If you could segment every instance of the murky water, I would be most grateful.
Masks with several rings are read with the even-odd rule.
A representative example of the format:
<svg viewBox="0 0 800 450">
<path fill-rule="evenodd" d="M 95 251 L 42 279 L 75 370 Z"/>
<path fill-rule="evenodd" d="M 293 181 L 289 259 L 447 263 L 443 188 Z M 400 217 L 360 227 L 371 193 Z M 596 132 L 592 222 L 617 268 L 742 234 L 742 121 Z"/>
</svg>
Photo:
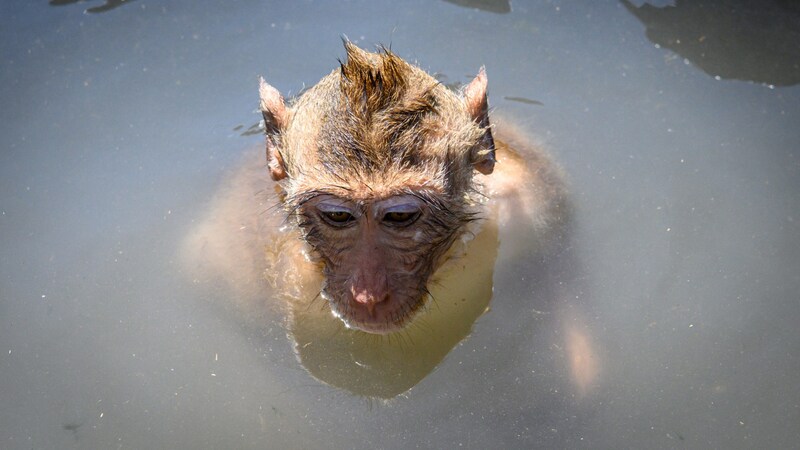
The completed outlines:
<svg viewBox="0 0 800 450">
<path fill-rule="evenodd" d="M 103 1 L 37 1 L 0 3 L 0 144 L 0 448 L 534 448 L 790 448 L 800 438 L 800 335 L 795 324 L 800 316 L 800 87 L 800 10 L 790 2 L 650 2 L 541 2 L 534 5 L 501 1 L 405 2 Z M 519 243 L 501 239 L 489 312 L 477 319 L 470 333 L 408 391 L 391 400 L 371 400 L 322 383 L 300 365 L 279 319 L 258 328 L 245 326 L 218 302 L 223 290 L 195 284 L 177 258 L 181 240 L 202 217 L 222 180 L 263 139 L 250 127 L 257 123 L 257 75 L 263 75 L 284 93 L 295 93 L 326 75 L 342 56 L 341 34 L 363 46 L 384 43 L 448 83 L 466 82 L 482 64 L 488 68 L 491 106 L 534 134 L 568 172 L 573 216 L 555 252 L 528 258 L 503 258 Z"/>
</svg>

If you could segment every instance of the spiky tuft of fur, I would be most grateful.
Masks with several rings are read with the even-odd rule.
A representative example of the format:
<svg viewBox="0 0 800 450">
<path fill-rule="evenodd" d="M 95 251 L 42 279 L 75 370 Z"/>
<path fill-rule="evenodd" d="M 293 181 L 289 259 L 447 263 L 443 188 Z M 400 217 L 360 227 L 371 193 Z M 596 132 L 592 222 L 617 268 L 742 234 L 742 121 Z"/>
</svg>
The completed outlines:
<svg viewBox="0 0 800 450">
<path fill-rule="evenodd" d="M 349 192 L 348 196 L 387 196 L 407 188 L 429 188 L 455 199 L 463 196 L 470 188 L 472 175 L 471 157 L 486 131 L 470 117 L 461 95 L 449 90 L 421 69 L 406 62 L 386 48 L 381 48 L 378 53 L 367 52 L 346 41 L 347 60 L 299 98 L 292 107 L 291 118 L 283 134 L 279 151 L 285 165 L 289 180 L 285 185 L 290 198 L 322 186 L 338 186 Z"/>
</svg>

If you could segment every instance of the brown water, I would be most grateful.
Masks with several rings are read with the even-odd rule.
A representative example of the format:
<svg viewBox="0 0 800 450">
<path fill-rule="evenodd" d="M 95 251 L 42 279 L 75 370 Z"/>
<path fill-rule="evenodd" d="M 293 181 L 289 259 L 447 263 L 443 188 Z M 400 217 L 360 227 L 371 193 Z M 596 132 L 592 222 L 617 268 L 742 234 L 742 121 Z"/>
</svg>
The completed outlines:
<svg viewBox="0 0 800 450">
<path fill-rule="evenodd" d="M 650 2 L 542 2 L 491 2 L 315 2 L 197 1 L 39 2 L 0 3 L 0 145 L 0 448 L 613 448 L 788 448 L 797 446 L 800 417 L 800 332 L 800 224 L 800 131 L 800 10 L 790 2 Z M 202 217 L 223 179 L 262 138 L 252 132 L 257 121 L 257 75 L 263 75 L 284 93 L 295 93 L 326 75 L 342 56 L 341 34 L 364 46 L 383 42 L 448 83 L 467 82 L 482 64 L 488 69 L 491 105 L 501 114 L 514 117 L 563 165 L 570 182 L 573 218 L 550 252 L 506 257 L 530 246 L 523 235 L 500 238 L 489 311 L 477 318 L 466 339 L 431 352 L 432 370 L 402 373 L 413 387 L 390 400 L 368 400 L 352 393 L 375 380 L 327 385 L 295 357 L 293 341 L 279 315 L 261 328 L 244 326 L 220 304 L 224 289 L 194 284 L 178 260 L 179 242 Z"/>
</svg>

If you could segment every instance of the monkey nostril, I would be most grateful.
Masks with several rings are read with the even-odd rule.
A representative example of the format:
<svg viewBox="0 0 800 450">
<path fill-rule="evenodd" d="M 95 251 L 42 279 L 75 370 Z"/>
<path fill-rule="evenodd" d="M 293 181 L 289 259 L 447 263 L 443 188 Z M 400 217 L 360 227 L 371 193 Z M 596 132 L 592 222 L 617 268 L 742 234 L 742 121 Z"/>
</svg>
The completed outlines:
<svg viewBox="0 0 800 450">
<path fill-rule="evenodd" d="M 388 292 L 380 293 L 370 292 L 366 290 L 359 290 L 352 288 L 351 289 L 352 300 L 356 303 L 366 307 L 371 314 L 374 312 L 375 305 L 389 301 L 391 296 Z"/>
<path fill-rule="evenodd" d="M 352 293 L 352 297 L 355 302 L 361 304 L 367 304 L 374 303 L 369 300 L 371 300 L 371 296 L 370 296 L 364 291 L 357 292 L 353 291 Z"/>
</svg>

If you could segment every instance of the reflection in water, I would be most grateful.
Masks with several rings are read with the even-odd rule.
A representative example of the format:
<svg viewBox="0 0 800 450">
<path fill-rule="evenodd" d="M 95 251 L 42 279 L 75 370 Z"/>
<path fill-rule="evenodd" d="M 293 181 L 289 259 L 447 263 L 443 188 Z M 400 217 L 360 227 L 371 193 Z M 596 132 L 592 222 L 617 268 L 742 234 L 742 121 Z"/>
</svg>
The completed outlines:
<svg viewBox="0 0 800 450">
<path fill-rule="evenodd" d="M 408 390 L 428 375 L 453 348 L 468 335 L 475 320 L 487 310 L 492 294 L 492 278 L 498 243 L 496 222 L 490 220 L 469 244 L 465 254 L 449 261 L 437 272 L 430 288 L 433 299 L 405 330 L 388 335 L 375 335 L 345 328 L 342 321 L 332 315 L 326 302 L 308 302 L 320 289 L 319 272 L 309 262 L 305 284 L 298 284 L 300 290 L 288 295 L 286 301 L 290 306 L 289 332 L 294 341 L 296 355 L 304 367 L 318 380 L 362 396 L 389 399 Z M 316 283 L 308 283 L 309 279 L 316 279 Z"/>
<path fill-rule="evenodd" d="M 445 1 L 462 7 L 478 9 L 484 11 L 501 14 L 509 13 L 511 10 L 510 0 L 445 0 Z"/>
<path fill-rule="evenodd" d="M 257 328 L 271 325 L 285 315 L 297 357 L 309 373 L 322 382 L 366 397 L 391 398 L 408 390 L 430 373 L 452 348 L 468 335 L 476 319 L 486 311 L 493 292 L 493 274 L 498 246 L 498 230 L 496 220 L 486 220 L 475 234 L 467 232 L 451 249 L 452 258 L 436 272 L 429 285 L 433 301 L 402 331 L 388 335 L 375 335 L 349 329 L 331 313 L 329 306 L 319 295 L 322 280 L 320 266 L 304 257 L 305 247 L 292 228 L 275 234 L 281 220 L 269 209 L 277 201 L 263 188 L 271 183 L 263 166 L 261 152 L 254 153 L 221 191 L 211 210 L 211 215 L 187 238 L 183 254 L 198 283 L 216 279 L 222 279 L 233 291 L 228 296 L 242 317 Z"/>
<path fill-rule="evenodd" d="M 109 11 L 130 2 L 135 0 L 106 0 L 104 4 L 86 9 L 86 12 L 91 13 L 101 13 Z M 60 6 L 67 5 L 75 3 L 82 3 L 87 0 L 50 0 L 49 3 L 52 6 Z"/>
<path fill-rule="evenodd" d="M 674 6 L 660 8 L 647 4 L 637 7 L 628 0 L 621 0 L 624 6 L 646 26 L 648 39 L 679 54 L 710 75 L 726 79 L 746 80 L 778 86 L 794 85 L 800 82 L 800 5 L 790 0 L 750 1 L 728 0 L 708 2 L 677 0 Z"/>
<path fill-rule="evenodd" d="M 590 392 L 598 372 L 598 359 L 590 333 L 583 320 L 583 306 L 570 301 L 576 297 L 568 293 L 571 280 L 563 278 L 564 266 L 544 257 L 545 249 L 553 247 L 567 214 L 560 182 L 546 157 L 533 150 L 523 156 L 509 152 L 509 148 L 527 149 L 526 138 L 507 124 L 498 128 L 498 165 L 487 193 L 505 192 L 511 183 L 524 194 L 486 201 L 488 219 L 479 222 L 450 248 L 450 258 L 435 274 L 428 286 L 433 300 L 406 328 L 393 334 L 375 335 L 350 329 L 331 313 L 329 305 L 319 296 L 322 280 L 320 264 L 304 257 L 305 245 L 291 226 L 279 232 L 281 217 L 270 212 L 277 199 L 265 186 L 271 186 L 261 152 L 254 152 L 222 190 L 206 218 L 187 240 L 184 255 L 197 283 L 218 280 L 233 288 L 225 297 L 236 304 L 237 313 L 256 328 L 269 327 L 284 316 L 297 358 L 311 375 L 323 383 L 366 397 L 390 399 L 410 389 L 431 373 L 453 348 L 469 335 L 475 322 L 487 309 L 495 290 L 495 266 L 503 267 L 498 283 L 519 284 L 519 280 L 507 280 L 509 268 L 523 267 L 538 254 L 543 258 L 539 269 L 526 269 L 522 277 L 530 281 L 534 298 L 524 295 L 514 317 L 503 321 L 505 336 L 493 342 L 498 352 L 516 347 L 521 336 L 532 336 L 540 331 L 524 312 L 533 307 L 554 312 L 543 323 L 542 336 L 558 349 L 566 375 L 571 376 L 574 390 L 580 397 Z M 501 237 L 512 245 L 498 257 Z M 534 339 L 529 351 L 549 346 Z M 539 167 L 539 171 L 531 175 L 524 166 Z M 555 327 L 554 334 L 543 331 Z"/>
<path fill-rule="evenodd" d="M 298 239 L 277 240 L 266 246 L 267 265 L 287 270 L 266 272 L 269 283 L 276 291 L 278 303 L 288 305 L 288 330 L 298 359 L 306 370 L 319 381 L 361 396 L 384 399 L 390 399 L 409 390 L 431 373 L 459 342 L 468 337 L 476 320 L 488 310 L 495 288 L 495 267 L 498 262 L 499 222 L 505 238 L 517 242 L 513 251 L 505 254 L 503 264 L 515 264 L 533 254 L 559 252 L 559 256 L 544 257 L 542 267 L 526 272 L 538 293 L 529 303 L 521 305 L 517 320 L 507 323 L 506 334 L 492 343 L 499 348 L 513 347 L 521 336 L 536 333 L 536 324 L 525 318 L 532 303 L 548 310 L 545 328 L 555 332 L 540 335 L 554 344 L 576 397 L 581 398 L 591 393 L 598 384 L 601 358 L 595 340 L 584 318 L 588 313 L 586 305 L 574 301 L 572 279 L 564 278 L 565 266 L 576 266 L 571 250 L 564 250 L 556 237 L 566 230 L 549 230 L 541 235 L 533 234 L 528 226 L 514 229 L 497 220 L 498 212 L 493 211 L 489 220 L 484 221 L 473 240 L 465 239 L 451 250 L 456 255 L 436 272 L 430 288 L 433 301 L 403 331 L 387 335 L 376 335 L 349 329 L 331 313 L 327 303 L 318 294 L 322 281 L 319 268 L 313 263 L 298 264 L 293 255 L 302 250 Z M 547 347 L 546 343 L 536 342 L 536 346 Z"/>
</svg>

